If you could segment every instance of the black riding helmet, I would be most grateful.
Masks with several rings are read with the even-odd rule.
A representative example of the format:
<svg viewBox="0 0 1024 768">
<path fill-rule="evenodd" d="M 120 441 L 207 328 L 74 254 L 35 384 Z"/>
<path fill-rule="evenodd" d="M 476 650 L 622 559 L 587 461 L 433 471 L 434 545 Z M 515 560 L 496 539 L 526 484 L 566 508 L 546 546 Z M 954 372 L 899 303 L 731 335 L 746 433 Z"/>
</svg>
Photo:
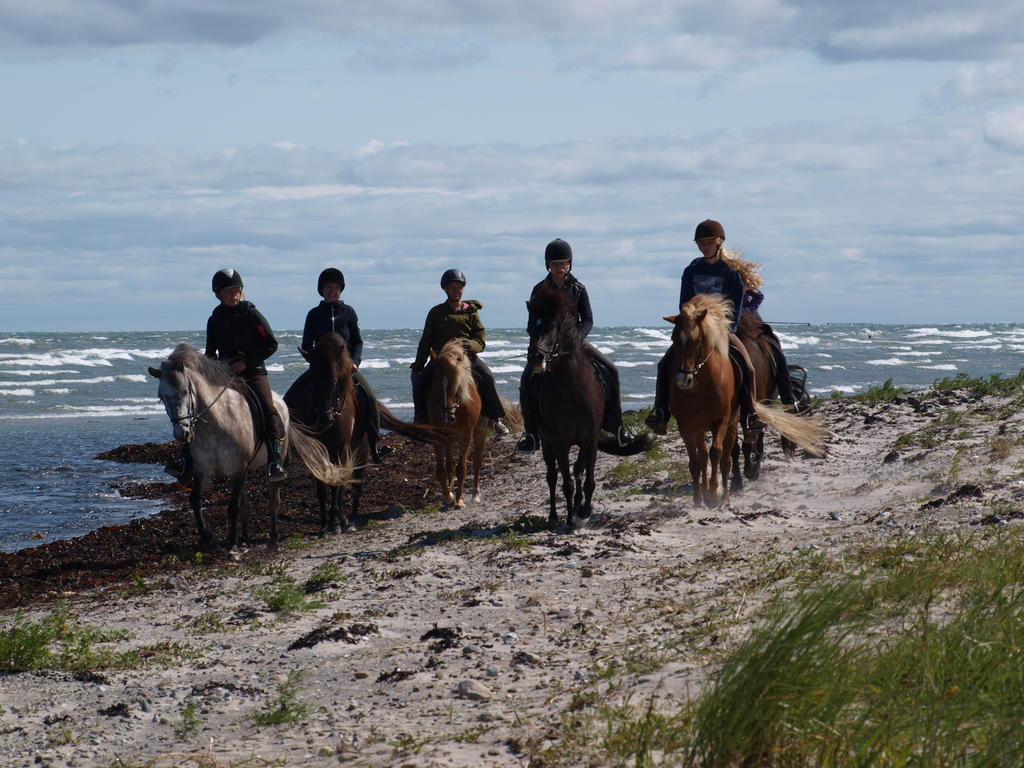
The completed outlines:
<svg viewBox="0 0 1024 768">
<path fill-rule="evenodd" d="M 330 282 L 339 283 L 342 293 L 345 288 L 345 281 L 343 273 L 339 269 L 331 267 L 323 270 L 318 277 L 317 288 L 318 292 L 322 297 L 324 294 L 324 285 Z"/>
<path fill-rule="evenodd" d="M 216 272 L 212 279 L 212 289 L 215 294 L 219 294 L 220 291 L 229 287 L 234 287 L 243 288 L 244 286 L 241 276 L 236 270 L 229 268 L 225 268 Z"/>
<path fill-rule="evenodd" d="M 572 250 L 569 244 L 560 238 L 556 238 L 547 245 L 545 251 L 545 266 L 554 261 L 572 261 Z"/>
<path fill-rule="evenodd" d="M 441 277 L 440 284 L 443 290 L 446 290 L 448 283 L 455 281 L 460 282 L 466 285 L 466 280 L 464 275 L 459 269 L 447 269 Z"/>
</svg>

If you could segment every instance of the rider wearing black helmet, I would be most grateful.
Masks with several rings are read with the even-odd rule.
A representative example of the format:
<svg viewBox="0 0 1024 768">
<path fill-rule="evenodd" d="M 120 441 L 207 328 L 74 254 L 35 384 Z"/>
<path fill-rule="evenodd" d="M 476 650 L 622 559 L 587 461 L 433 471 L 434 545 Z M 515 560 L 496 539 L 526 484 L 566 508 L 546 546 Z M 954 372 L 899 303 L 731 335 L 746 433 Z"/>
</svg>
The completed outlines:
<svg viewBox="0 0 1024 768">
<path fill-rule="evenodd" d="M 732 302 L 734 317 L 729 344 L 730 357 L 741 371 L 740 411 L 745 440 L 751 439 L 755 433 L 763 428 L 754 408 L 752 366 L 745 348 L 736 335 L 744 302 L 745 288 L 742 276 L 732 263 L 724 257 L 723 245 L 725 238 L 724 226 L 714 220 L 708 219 L 697 224 L 694 240 L 702 254 L 685 268 L 682 276 L 679 303 L 680 308 L 695 295 L 706 293 L 722 294 Z M 654 406 L 645 423 L 657 434 L 665 434 L 667 430 L 671 354 L 671 348 L 659 362 Z"/>
<path fill-rule="evenodd" d="M 317 278 L 317 291 L 324 299 L 308 312 L 305 320 L 301 348 L 307 352 L 312 351 L 318 339 L 327 333 L 337 333 L 343 337 L 354 365 L 353 376 L 364 402 L 369 419 L 367 436 L 371 457 L 376 464 L 393 451 L 390 447 L 378 444 L 380 425 L 377 397 L 363 375 L 358 369 L 361 362 L 363 343 L 355 310 L 340 299 L 345 287 L 345 277 L 339 269 L 332 267 L 323 270 Z M 294 382 L 285 396 L 286 402 L 290 402 L 293 391 L 309 379 L 308 369 Z"/>
<path fill-rule="evenodd" d="M 485 330 L 478 314 L 483 304 L 475 300 L 463 301 L 462 296 L 466 283 L 465 275 L 458 269 L 449 269 L 442 274 L 440 284 L 447 296 L 447 300 L 431 308 L 428 313 L 415 358 L 411 366 L 411 375 L 415 413 L 413 422 L 422 423 L 426 422 L 425 402 L 433 374 L 433 365 L 429 357 L 431 350 L 438 353 L 451 339 L 463 339 L 472 364 L 472 371 L 480 392 L 483 412 L 491 419 L 491 426 L 499 436 L 510 432 L 502 420 L 505 414 L 491 371 L 477 355 L 485 349 Z"/>
<path fill-rule="evenodd" d="M 229 366 L 234 373 L 244 379 L 258 400 L 264 417 L 268 458 L 269 482 L 280 482 L 287 478 L 280 459 L 285 427 L 275 406 L 264 361 L 277 351 L 278 345 L 268 322 L 252 303 L 245 300 L 241 275 L 234 269 L 226 268 L 214 273 L 210 287 L 221 302 L 213 311 L 207 323 L 206 356 L 220 360 Z M 191 474 L 191 460 L 186 444 L 178 461 L 167 464 L 164 471 L 186 481 Z"/>
<path fill-rule="evenodd" d="M 545 250 L 545 265 L 549 274 L 531 290 L 531 300 L 545 283 L 550 288 L 567 292 L 577 309 L 577 327 L 580 339 L 585 339 L 593 326 L 593 315 L 586 287 L 571 273 L 573 253 L 569 243 L 557 237 L 548 244 Z M 616 435 L 620 445 L 624 445 L 628 440 L 622 422 L 619 377 L 615 365 L 602 353 L 590 343 L 583 341 L 582 350 L 592 360 L 598 363 L 607 374 L 608 381 L 612 385 L 602 428 Z M 516 447 L 518 453 L 531 453 L 539 448 L 537 428 L 539 396 L 532 384 L 532 366 L 528 363 L 521 377 L 520 400 L 524 421 L 524 435 Z M 528 321 L 527 334 L 540 318 L 535 317 L 531 310 Z"/>
</svg>

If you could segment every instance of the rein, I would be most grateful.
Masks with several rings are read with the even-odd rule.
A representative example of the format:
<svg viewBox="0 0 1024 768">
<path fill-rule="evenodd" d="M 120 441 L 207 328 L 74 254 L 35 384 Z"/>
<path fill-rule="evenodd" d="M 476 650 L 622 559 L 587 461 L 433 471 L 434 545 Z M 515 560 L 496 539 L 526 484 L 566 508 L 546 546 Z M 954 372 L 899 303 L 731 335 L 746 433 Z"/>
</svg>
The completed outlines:
<svg viewBox="0 0 1024 768">
<path fill-rule="evenodd" d="M 197 413 L 186 413 L 183 417 L 170 417 L 171 424 L 176 424 L 188 421 L 202 421 L 201 417 L 210 410 L 227 390 L 229 386 L 225 385 L 217 396 L 206 406 Z M 196 394 L 190 377 L 186 376 L 188 383 L 188 392 L 190 403 L 193 407 L 196 400 Z"/>
</svg>

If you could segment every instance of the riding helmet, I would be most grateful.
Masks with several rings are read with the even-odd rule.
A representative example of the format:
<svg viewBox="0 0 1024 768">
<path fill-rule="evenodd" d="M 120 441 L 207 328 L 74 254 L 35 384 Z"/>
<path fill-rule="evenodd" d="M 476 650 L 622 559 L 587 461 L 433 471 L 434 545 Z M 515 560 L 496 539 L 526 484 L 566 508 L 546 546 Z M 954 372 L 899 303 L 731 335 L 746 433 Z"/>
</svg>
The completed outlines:
<svg viewBox="0 0 1024 768">
<path fill-rule="evenodd" d="M 324 294 L 324 285 L 329 282 L 339 283 L 342 293 L 345 288 L 345 281 L 343 273 L 339 269 L 331 267 L 323 270 L 318 277 L 317 288 L 318 292 L 322 297 Z"/>
<path fill-rule="evenodd" d="M 455 281 L 463 283 L 464 286 L 467 282 L 463 273 L 457 269 L 449 269 L 444 272 L 439 283 L 444 291 L 445 290 L 449 282 Z"/>
<path fill-rule="evenodd" d="M 547 245 L 545 251 L 545 266 L 551 262 L 566 261 L 572 261 L 572 250 L 569 244 L 560 238 L 556 238 Z"/>
<path fill-rule="evenodd" d="M 716 237 L 725 240 L 725 234 L 724 227 L 718 221 L 707 219 L 698 224 L 695 231 L 694 241 L 704 238 Z"/>
<path fill-rule="evenodd" d="M 244 288 L 241 276 L 236 270 L 229 268 L 225 268 L 216 272 L 212 279 L 212 289 L 215 294 L 219 294 L 220 290 L 230 287 Z"/>
</svg>

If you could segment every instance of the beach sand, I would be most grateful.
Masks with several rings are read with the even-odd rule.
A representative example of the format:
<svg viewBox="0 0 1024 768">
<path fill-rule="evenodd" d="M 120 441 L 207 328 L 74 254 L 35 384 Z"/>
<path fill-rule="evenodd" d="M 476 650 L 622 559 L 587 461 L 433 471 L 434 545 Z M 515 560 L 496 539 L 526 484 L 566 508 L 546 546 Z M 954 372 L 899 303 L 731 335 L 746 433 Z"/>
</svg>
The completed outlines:
<svg viewBox="0 0 1024 768">
<path fill-rule="evenodd" d="M 394 437 L 397 458 L 371 473 L 366 487 L 393 496 L 371 495 L 358 531 L 317 539 L 308 483 L 287 488 L 285 531 L 292 536 L 277 555 L 267 555 L 258 543 L 235 563 L 222 555 L 180 562 L 194 538 L 188 516 L 179 511 L 106 537 L 94 549 L 106 565 L 90 569 L 88 548 L 60 560 L 59 547 L 0 559 L 0 626 L 42 618 L 62 599 L 82 624 L 131 633 L 111 646 L 120 651 L 178 643 L 188 657 L 128 670 L 22 672 L 0 676 L 0 754 L 4 765 L 195 765 L 524 766 L 558 740 L 561 722 L 584 695 L 668 707 L 696 693 L 713 668 L 716 649 L 741 636 L 756 616 L 766 564 L 797 563 L 811 551 L 836 553 L 861 542 L 985 524 L 1015 524 L 993 512 L 1024 499 L 1024 481 L 1019 479 L 1021 415 L 1000 413 L 1001 399 L 960 390 L 924 391 L 874 406 L 847 399 L 824 402 L 817 411 L 833 433 L 827 458 L 786 460 L 771 434 L 761 479 L 734 496 L 731 509 L 697 508 L 664 468 L 629 479 L 613 456 L 601 456 L 594 518 L 577 534 L 536 529 L 548 511 L 542 458 L 515 456 L 511 438 L 491 442 L 482 501 L 455 512 L 413 506 L 437 504 L 430 452 Z M 274 613 L 260 593 L 290 583 L 301 585 L 329 563 L 333 578 L 309 596 L 324 603 L 316 610 Z M 257 725 L 252 716 L 277 704 L 291 674 L 295 700 L 307 710 L 295 723 Z M 659 439 L 674 465 L 686 466 L 680 439 Z M 118 541 L 135 541 L 117 558 Z"/>
</svg>

